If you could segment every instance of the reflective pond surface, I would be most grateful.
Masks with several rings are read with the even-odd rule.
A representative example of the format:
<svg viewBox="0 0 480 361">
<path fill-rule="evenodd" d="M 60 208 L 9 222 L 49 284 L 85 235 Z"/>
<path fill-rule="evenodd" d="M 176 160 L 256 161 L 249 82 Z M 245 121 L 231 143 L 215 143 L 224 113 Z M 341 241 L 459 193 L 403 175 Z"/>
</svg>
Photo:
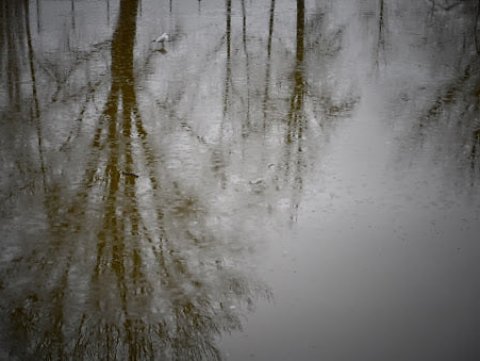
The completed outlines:
<svg viewBox="0 0 480 361">
<path fill-rule="evenodd" d="M 480 360 L 480 316 L 480 2 L 453 0 L 257 0 L 2 0 L 0 8 L 0 360 Z M 153 41 L 165 32 L 166 41 Z"/>
</svg>

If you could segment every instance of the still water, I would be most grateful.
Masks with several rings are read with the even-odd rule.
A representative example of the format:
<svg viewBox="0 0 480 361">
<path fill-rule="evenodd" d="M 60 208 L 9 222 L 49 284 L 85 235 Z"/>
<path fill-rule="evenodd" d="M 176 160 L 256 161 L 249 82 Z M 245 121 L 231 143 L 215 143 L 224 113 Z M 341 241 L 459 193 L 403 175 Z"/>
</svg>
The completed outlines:
<svg viewBox="0 0 480 361">
<path fill-rule="evenodd" d="M 474 0 L 257 0 L 1 0 L 0 13 L 0 360 L 347 360 L 480 360 L 480 19 L 480 2 Z M 167 32 L 168 42 L 151 41 Z"/>
</svg>

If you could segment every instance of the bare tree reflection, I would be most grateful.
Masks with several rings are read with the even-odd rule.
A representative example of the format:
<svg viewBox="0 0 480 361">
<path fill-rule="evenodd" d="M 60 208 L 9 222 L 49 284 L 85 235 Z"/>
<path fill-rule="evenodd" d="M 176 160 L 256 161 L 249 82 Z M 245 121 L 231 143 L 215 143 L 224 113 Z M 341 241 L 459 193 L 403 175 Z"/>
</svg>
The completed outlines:
<svg viewBox="0 0 480 361">
<path fill-rule="evenodd" d="M 225 72 L 223 104 L 223 117 L 225 118 L 226 114 L 228 110 L 228 103 L 230 100 L 231 76 L 231 41 L 231 20 L 232 4 L 231 0 L 226 0 L 226 28 L 225 32 L 226 44 L 226 55 Z"/>
<path fill-rule="evenodd" d="M 36 0 L 36 14 L 37 28 L 37 32 L 40 33 L 41 29 L 41 8 L 40 1 L 42 0 Z"/>
<path fill-rule="evenodd" d="M 37 135 L 38 148 L 40 164 L 40 168 L 42 176 L 44 188 L 46 183 L 45 175 L 46 173 L 44 156 L 43 151 L 43 142 L 42 127 L 40 117 L 40 108 L 38 96 L 37 91 L 37 80 L 34 62 L 34 53 L 32 43 L 32 37 L 31 33 L 30 24 L 29 7 L 28 0 L 24 0 L 25 20 L 26 36 L 27 40 L 28 56 L 30 70 L 30 74 L 32 86 L 32 94 L 31 117 L 35 124 Z"/>
<path fill-rule="evenodd" d="M 74 31 L 76 27 L 75 14 L 75 0 L 71 0 L 71 20 L 72 28 Z"/>
<path fill-rule="evenodd" d="M 296 46 L 293 89 L 290 101 L 290 106 L 287 117 L 287 124 L 285 140 L 286 145 L 285 150 L 284 164 L 287 175 L 290 171 L 291 164 L 294 169 L 294 180 L 295 198 L 297 198 L 302 189 L 303 184 L 302 169 L 305 166 L 303 158 L 303 140 L 306 124 L 304 111 L 305 85 L 304 73 L 305 39 L 305 5 L 304 0 L 297 0 Z M 295 199 L 293 205 L 294 209 L 297 209 L 299 200 Z"/>
<path fill-rule="evenodd" d="M 38 186 L 45 188 L 45 165 L 43 151 L 43 133 L 40 112 L 35 57 L 32 44 L 32 36 L 30 26 L 30 17 L 28 1 L 4 1 L 0 6 L 0 16 L 4 21 L 0 21 L 0 75 L 2 90 L 0 99 L 4 105 L 0 110 L 0 117 L 4 126 L 2 132 L 2 147 L 1 151 L 2 163 L 2 173 L 6 174 L 17 175 L 8 177 L 5 189 L 1 192 L 0 201 L 7 208 L 14 197 L 18 194 L 28 193 Z M 23 145 L 21 140 L 29 139 L 30 141 Z"/>
<path fill-rule="evenodd" d="M 263 125 L 264 131 L 266 128 L 267 108 L 269 104 L 269 94 L 271 78 L 271 67 L 272 43 L 274 26 L 275 12 L 275 0 L 271 0 L 269 15 L 269 19 L 267 47 L 267 54 L 266 69 L 264 90 L 263 105 Z"/>
<path fill-rule="evenodd" d="M 422 147 L 427 144 L 438 154 L 433 157 L 442 157 L 442 164 L 448 165 L 447 158 L 458 164 L 469 165 L 465 167 L 461 166 L 470 176 L 471 184 L 476 184 L 480 170 L 478 153 L 480 128 L 478 114 L 480 110 L 480 99 L 478 95 L 480 87 L 479 67 L 480 63 L 477 54 L 477 35 L 476 24 L 479 20 L 476 11 L 479 5 L 469 2 L 439 3 L 432 1 L 432 29 L 443 28 L 448 24 L 460 20 L 457 25 L 463 28 L 463 34 L 459 35 L 450 53 L 455 70 L 450 80 L 436 89 L 431 102 L 425 106 L 413 127 L 414 134 L 410 137 L 416 147 Z M 450 36 L 446 37 L 440 30 L 434 34 L 436 44 L 441 48 L 453 40 Z M 448 150 L 448 156 L 442 150 Z M 439 13 L 434 9 L 439 8 Z M 432 66 L 438 66 L 435 62 Z M 463 37 L 462 41 L 458 40 Z"/>
<path fill-rule="evenodd" d="M 478 29 L 480 18 L 480 1 L 478 1 L 477 4 L 476 15 L 474 25 L 474 34 L 475 44 L 477 55 L 480 55 L 480 42 L 479 38 Z"/>
<path fill-rule="evenodd" d="M 385 9 L 385 4 L 384 0 L 379 0 L 379 4 L 378 27 L 378 36 L 376 48 L 375 64 L 378 70 L 380 63 L 380 57 L 383 55 L 385 58 L 385 18 L 386 14 Z"/>
<path fill-rule="evenodd" d="M 314 156 L 321 144 L 325 142 L 329 132 L 328 127 L 329 123 L 337 123 L 342 118 L 349 114 L 357 102 L 356 98 L 349 95 L 335 99 L 332 89 L 327 85 L 318 88 L 316 81 L 324 82 L 323 74 L 318 71 L 317 64 L 326 62 L 328 58 L 337 56 L 341 48 L 342 29 L 327 30 L 325 24 L 325 13 L 321 10 L 317 13 L 307 16 L 305 0 L 297 0 L 296 5 L 295 51 L 293 69 L 287 102 L 286 116 L 282 119 L 284 123 L 283 149 L 282 157 L 277 166 L 276 178 L 282 179 L 285 186 L 291 190 L 290 203 L 290 220 L 295 222 L 304 187 L 305 177 L 309 169 L 307 158 Z M 272 1 L 269 26 L 271 34 L 273 31 L 274 3 Z M 263 105 L 264 119 L 266 115 L 268 94 L 268 84 L 265 88 L 265 96 Z M 271 39 L 269 35 L 267 46 L 267 57 L 270 51 Z M 269 62 L 267 62 L 267 79 L 270 73 Z"/>
<path fill-rule="evenodd" d="M 35 245 L 2 274 L 1 285 L 5 291 L 0 305 L 7 324 L 2 332 L 1 345 L 8 350 L 10 356 L 25 359 L 129 359 L 219 360 L 222 356 L 216 345 L 216 338 L 223 333 L 241 328 L 241 306 L 250 306 L 256 297 L 270 294 L 264 286 L 238 271 L 229 255 L 230 242 L 219 238 L 207 225 L 208 209 L 199 196 L 183 186 L 168 170 L 156 153 L 142 118 L 137 99 L 134 66 L 134 51 L 139 0 L 122 0 L 111 46 L 111 85 L 86 154 L 87 160 L 83 174 L 73 185 L 63 189 L 60 184 L 50 184 L 44 196 L 48 215 L 47 241 Z"/>
<path fill-rule="evenodd" d="M 2 22 L 0 26 L 1 32 L 1 40 L 0 45 L 2 54 L 9 54 L 1 59 L 6 62 L 2 66 L 2 78 L 6 76 L 3 83 L 7 86 L 8 104 L 12 107 L 12 111 L 19 113 L 21 106 L 21 77 L 19 65 L 24 55 L 24 50 L 23 43 L 25 40 L 25 25 L 23 21 L 25 9 L 22 2 L 9 0 L 3 1 L 0 7 Z"/>
<path fill-rule="evenodd" d="M 246 108 L 247 106 L 246 112 L 245 121 L 242 127 L 243 128 L 242 133 L 244 136 L 248 134 L 248 130 L 250 127 L 250 115 L 251 111 L 250 106 L 251 97 L 250 92 L 250 72 L 249 55 L 247 47 L 247 15 L 245 3 L 245 0 L 242 0 L 241 4 L 242 8 L 242 35 L 243 47 L 245 55 L 246 71 L 245 69 L 246 77 L 246 97 L 247 101 Z"/>
<path fill-rule="evenodd" d="M 76 50 L 69 33 L 61 40 L 66 46 L 64 53 L 35 50 L 29 23 L 24 25 L 24 45 L 13 53 L 12 67 L 26 57 L 33 90 L 29 94 L 31 118 L 39 127 L 37 148 L 44 151 L 41 169 L 43 189 L 16 205 L 22 207 L 33 198 L 41 200 L 35 215 L 42 214 L 38 236 L 20 234 L 18 257 L 0 272 L 4 298 L 0 301 L 1 313 L 5 320 L 1 325 L 0 342 L 12 357 L 44 359 L 149 359 L 216 360 L 222 358 L 215 341 L 222 333 L 241 328 L 241 316 L 245 307 L 252 307 L 256 297 L 270 297 L 268 288 L 237 266 L 244 254 L 244 232 L 223 231 L 222 219 L 210 199 L 217 192 L 245 202 L 249 211 L 258 204 L 268 204 L 264 210 L 271 213 L 276 201 L 290 199 L 290 218 L 294 220 L 304 188 L 308 157 L 319 157 L 310 146 L 325 141 L 314 133 L 327 134 L 325 123 L 332 122 L 353 107 L 355 101 L 333 96 L 334 90 L 327 82 L 318 85 L 325 75 L 317 72 L 316 63 L 337 55 L 341 49 L 342 28 L 329 29 L 322 14 L 309 15 L 304 0 L 297 0 L 295 32 L 291 34 L 276 26 L 278 0 L 269 0 L 268 36 L 257 35 L 250 20 L 253 4 L 246 1 L 238 2 L 241 17 L 234 16 L 234 1 L 225 0 L 225 17 L 220 25 L 225 31 L 212 42 L 207 41 L 198 59 L 178 56 L 184 47 L 169 43 L 169 52 L 161 55 L 150 48 L 144 59 L 135 51 L 140 0 L 121 0 L 112 39 Z M 198 173 L 188 174 L 171 168 L 169 152 L 182 152 L 183 135 L 195 152 L 205 154 Z M 74 13 L 75 1 L 67 3 L 66 19 L 76 19 L 77 34 L 81 33 L 81 13 Z M 196 115 L 212 112 L 214 120 L 204 128 L 195 124 Z M 198 93 L 202 87 L 214 92 L 206 102 L 208 107 L 199 109 Z M 197 187 L 197 179 L 186 181 L 186 176 L 194 177 L 206 173 L 208 187 Z M 213 79 L 207 67 L 222 60 L 218 77 Z M 69 114 L 57 123 L 45 121 L 62 112 Z M 15 104 L 16 83 L 12 80 L 12 95 L 5 103 Z M 158 76 L 157 88 L 149 89 L 152 72 Z M 267 155 L 262 146 L 275 143 L 275 149 Z M 255 44 L 266 50 L 267 61 L 264 66 L 264 52 L 255 52 Z M 245 187 L 235 189 L 235 177 L 244 181 Z M 231 222 L 243 222 L 242 217 L 233 214 Z M 188 38 L 189 34 L 176 37 L 177 44 Z M 19 111 L 25 111 L 24 101 L 17 101 Z M 30 22 L 27 10 L 21 21 Z M 10 55 L 2 58 L 7 67 Z M 107 23 L 110 4 L 107 0 Z"/>
</svg>

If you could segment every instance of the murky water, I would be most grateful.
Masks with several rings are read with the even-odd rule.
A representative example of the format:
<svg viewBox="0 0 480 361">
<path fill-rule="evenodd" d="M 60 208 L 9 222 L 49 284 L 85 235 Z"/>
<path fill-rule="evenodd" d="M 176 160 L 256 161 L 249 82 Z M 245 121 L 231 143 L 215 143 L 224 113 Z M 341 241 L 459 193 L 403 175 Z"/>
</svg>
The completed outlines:
<svg viewBox="0 0 480 361">
<path fill-rule="evenodd" d="M 422 1 L 364 0 L 197 0 L 4 0 L 0 2 L 0 360 L 480 360 L 480 200 L 478 188 L 480 177 L 480 5 L 479 1 L 431 0 Z M 169 35 L 166 42 L 152 41 L 165 32 Z"/>
</svg>

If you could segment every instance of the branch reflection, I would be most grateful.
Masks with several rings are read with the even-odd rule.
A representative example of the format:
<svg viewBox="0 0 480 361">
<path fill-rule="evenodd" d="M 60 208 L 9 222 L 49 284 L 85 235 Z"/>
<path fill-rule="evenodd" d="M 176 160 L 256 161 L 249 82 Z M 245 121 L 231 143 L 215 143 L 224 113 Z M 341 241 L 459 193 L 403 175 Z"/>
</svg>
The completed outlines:
<svg viewBox="0 0 480 361">
<path fill-rule="evenodd" d="M 118 19 L 111 43 L 111 84 L 86 155 L 88 159 L 80 180 L 64 189 L 59 185 L 50 184 L 44 195 L 48 221 L 48 237 L 24 252 L 2 275 L 1 284 L 4 290 L 1 304 L 2 314 L 8 315 L 1 342 L 11 357 L 59 360 L 63 359 L 134 360 L 159 359 L 194 360 L 220 360 L 222 356 L 215 342 L 222 333 L 240 329 L 243 309 L 252 306 L 256 297 L 269 297 L 269 289 L 237 268 L 231 248 L 242 249 L 234 240 L 221 239 L 222 233 L 211 230 L 208 225 L 209 213 L 200 196 L 183 186 L 161 161 L 150 141 L 149 132 L 144 124 L 137 100 L 134 66 L 134 54 L 139 0 L 121 0 Z"/>
</svg>

